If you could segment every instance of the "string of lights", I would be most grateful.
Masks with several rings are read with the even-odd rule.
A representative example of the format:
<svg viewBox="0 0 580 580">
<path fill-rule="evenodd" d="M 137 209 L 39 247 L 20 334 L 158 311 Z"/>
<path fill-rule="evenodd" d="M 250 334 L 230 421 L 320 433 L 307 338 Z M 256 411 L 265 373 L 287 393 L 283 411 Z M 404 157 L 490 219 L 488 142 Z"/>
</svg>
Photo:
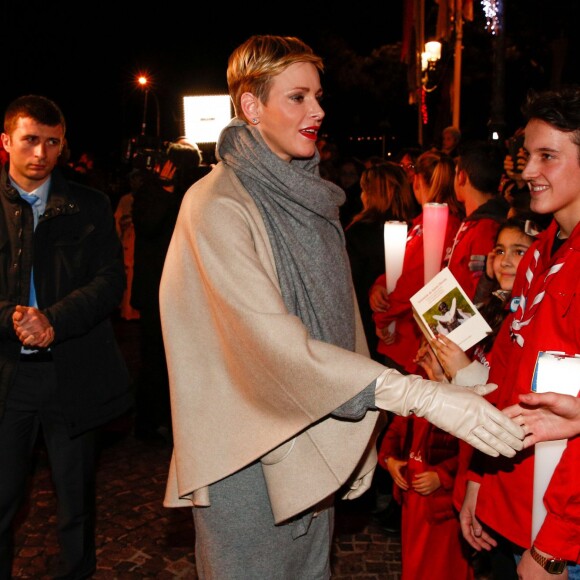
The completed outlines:
<svg viewBox="0 0 580 580">
<path fill-rule="evenodd" d="M 481 4 L 483 9 L 486 20 L 486 31 L 490 33 L 491 35 L 496 36 L 501 32 L 502 25 L 503 5 L 503 0 L 481 0 Z"/>
</svg>

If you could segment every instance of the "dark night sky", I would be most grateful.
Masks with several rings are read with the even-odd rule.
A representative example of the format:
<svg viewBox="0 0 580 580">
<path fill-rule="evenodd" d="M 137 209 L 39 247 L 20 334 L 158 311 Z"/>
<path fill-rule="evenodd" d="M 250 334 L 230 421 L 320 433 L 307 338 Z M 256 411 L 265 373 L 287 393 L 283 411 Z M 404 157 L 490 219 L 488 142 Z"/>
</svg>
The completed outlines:
<svg viewBox="0 0 580 580">
<path fill-rule="evenodd" d="M 67 119 L 69 142 L 74 155 L 85 147 L 100 151 L 119 147 L 121 139 L 139 134 L 143 109 L 143 92 L 135 85 L 135 75 L 146 70 L 154 79 L 154 89 L 160 105 L 162 138 L 172 139 L 181 133 L 181 99 L 184 94 L 227 93 L 225 77 L 228 56 L 234 48 L 254 33 L 298 35 L 324 56 L 321 48 L 327 35 L 341 36 L 352 49 L 363 55 L 382 45 L 400 40 L 402 0 L 388 0 L 392 7 L 386 17 L 385 3 L 374 2 L 358 6 L 343 16 L 328 16 L 337 11 L 333 2 L 279 4 L 274 11 L 289 16 L 273 16 L 274 7 L 260 2 L 252 8 L 239 6 L 235 13 L 220 3 L 189 3 L 188 14 L 184 12 L 185 3 L 172 1 L 159 2 L 154 10 L 146 8 L 146 3 L 119 0 L 114 3 L 107 0 L 87 5 L 80 2 L 43 2 L 36 0 L 27 3 L 7 0 L 2 11 L 4 46 L 0 100 L 1 111 L 14 97 L 29 93 L 44 94 L 54 99 L 62 108 Z M 152 118 L 147 124 L 153 130 L 154 122 Z"/>
<path fill-rule="evenodd" d="M 391 45 L 402 39 L 402 0 L 377 0 L 354 3 L 345 10 L 339 9 L 334 2 L 264 3 L 236 6 L 235 11 L 221 3 L 188 3 L 165 0 L 148 9 L 145 2 L 104 0 L 90 3 L 67 0 L 0 0 L 3 49 L 0 100 L 1 111 L 15 97 L 29 93 L 46 94 L 62 107 L 68 122 L 67 134 L 74 158 L 84 149 L 92 149 L 102 157 L 120 155 L 123 139 L 139 135 L 143 110 L 143 93 L 134 82 L 137 73 L 146 71 L 155 79 L 153 90 L 160 104 L 161 138 L 170 140 L 182 133 L 181 110 L 182 97 L 187 94 L 225 93 L 227 59 L 232 50 L 252 34 L 279 34 L 300 36 L 328 62 L 337 61 L 337 44 L 361 62 L 382 46 Z M 508 64 L 508 97 L 515 98 L 519 107 L 524 91 L 537 75 L 540 84 L 548 81 L 550 72 L 542 69 L 550 39 L 556 35 L 554 22 L 560 19 L 570 28 L 578 19 L 568 11 L 578 9 L 580 2 L 565 0 L 508 0 L 514 15 L 508 24 L 527 44 L 528 55 L 511 57 L 518 65 Z M 394 91 L 405 92 L 405 80 L 384 69 L 372 69 L 359 78 L 346 62 L 341 72 L 343 85 L 350 80 L 350 90 L 329 91 L 330 72 L 322 79 L 326 92 L 325 108 L 329 112 L 322 128 L 329 131 L 363 113 L 370 119 L 376 109 L 357 103 L 357 93 L 374 90 L 374 102 L 383 107 L 382 116 L 414 125 L 417 114 L 408 121 L 404 114 L 393 111 Z M 464 74 L 466 79 L 462 86 L 462 129 L 475 121 L 484 126 L 488 115 L 490 81 L 480 55 L 470 56 L 478 47 L 468 41 L 464 49 Z M 384 79 L 396 78 L 397 86 L 388 85 Z M 147 125 L 153 132 L 154 120 L 150 118 Z M 482 11 L 478 0 L 474 0 L 476 10 Z M 436 0 L 426 0 L 429 8 Z M 383 121 L 378 114 L 377 127 Z"/>
</svg>

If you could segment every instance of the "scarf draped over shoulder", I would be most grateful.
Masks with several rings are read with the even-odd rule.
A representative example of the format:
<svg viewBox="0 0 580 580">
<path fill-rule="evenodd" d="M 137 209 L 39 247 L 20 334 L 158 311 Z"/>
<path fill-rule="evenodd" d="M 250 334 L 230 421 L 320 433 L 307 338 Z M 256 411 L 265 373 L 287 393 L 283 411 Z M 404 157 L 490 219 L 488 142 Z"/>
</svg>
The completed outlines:
<svg viewBox="0 0 580 580">
<path fill-rule="evenodd" d="M 283 299 L 289 311 L 300 318 L 313 337 L 350 350 L 354 349 L 354 314 L 351 276 L 338 209 L 345 200 L 345 193 L 340 187 L 320 177 L 318 170 L 319 155 L 304 160 L 296 159 L 288 163 L 276 156 L 266 145 L 257 129 L 235 118 L 222 133 L 217 148 L 218 158 L 231 167 L 255 202 L 263 218 L 272 248 Z"/>
</svg>

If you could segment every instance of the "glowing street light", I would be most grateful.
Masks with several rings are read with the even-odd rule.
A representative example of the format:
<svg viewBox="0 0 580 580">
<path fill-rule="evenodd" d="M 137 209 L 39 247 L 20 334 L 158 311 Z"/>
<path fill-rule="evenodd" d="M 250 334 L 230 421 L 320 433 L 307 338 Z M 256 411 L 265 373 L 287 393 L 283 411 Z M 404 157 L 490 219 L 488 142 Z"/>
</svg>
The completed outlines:
<svg viewBox="0 0 580 580">
<path fill-rule="evenodd" d="M 425 50 L 421 54 L 421 67 L 423 74 L 422 83 L 428 93 L 432 91 L 438 86 L 435 84 L 430 87 L 427 86 L 429 82 L 429 75 L 434 72 L 441 57 L 442 43 L 437 41 L 431 41 L 426 43 L 425 44 Z"/>
<path fill-rule="evenodd" d="M 150 80 L 146 75 L 139 75 L 137 78 L 137 82 L 144 91 L 144 102 L 143 117 L 141 131 L 141 135 L 145 135 L 146 131 L 147 117 L 147 111 L 149 90 Z M 160 117 L 159 104 L 157 96 L 154 92 L 152 94 L 154 98 L 156 106 L 156 136 L 159 137 L 160 130 Z"/>
<path fill-rule="evenodd" d="M 424 51 L 417 54 L 417 59 L 420 66 L 417 70 L 419 86 L 418 115 L 418 141 L 422 146 L 423 142 L 423 125 L 428 124 L 428 114 L 426 94 L 434 91 L 438 87 L 437 70 L 438 64 L 441 58 L 442 44 L 438 41 L 429 41 L 424 44 Z"/>
<path fill-rule="evenodd" d="M 148 88 L 148 79 L 145 75 L 140 75 L 137 79 L 138 84 L 144 89 L 144 104 L 142 124 L 141 131 L 141 135 L 145 135 L 146 129 L 147 110 L 148 96 L 149 89 Z"/>
</svg>

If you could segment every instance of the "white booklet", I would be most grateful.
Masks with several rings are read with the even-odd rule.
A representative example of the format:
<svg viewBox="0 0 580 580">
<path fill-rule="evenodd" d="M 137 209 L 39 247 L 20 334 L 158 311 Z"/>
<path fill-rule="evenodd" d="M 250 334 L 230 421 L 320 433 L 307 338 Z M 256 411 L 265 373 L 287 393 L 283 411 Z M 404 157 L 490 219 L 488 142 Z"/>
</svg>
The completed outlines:
<svg viewBox="0 0 580 580">
<path fill-rule="evenodd" d="M 463 290 L 456 279 L 448 268 L 444 268 L 410 299 L 412 305 L 414 317 L 427 339 L 432 339 L 438 334 L 444 334 L 464 351 L 469 349 L 489 334 L 492 329 Z"/>
</svg>

